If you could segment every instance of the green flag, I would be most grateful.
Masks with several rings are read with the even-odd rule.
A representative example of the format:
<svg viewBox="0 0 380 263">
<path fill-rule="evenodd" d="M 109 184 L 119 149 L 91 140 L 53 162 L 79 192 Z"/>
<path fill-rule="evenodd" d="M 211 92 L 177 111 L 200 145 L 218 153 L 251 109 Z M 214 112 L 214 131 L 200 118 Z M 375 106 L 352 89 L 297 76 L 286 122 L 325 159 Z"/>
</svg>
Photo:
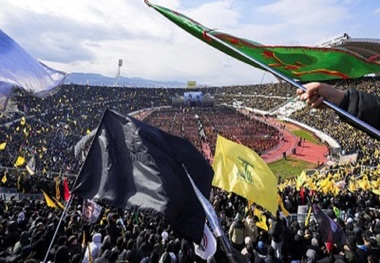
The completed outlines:
<svg viewBox="0 0 380 263">
<path fill-rule="evenodd" d="M 341 79 L 358 78 L 368 74 L 380 72 L 380 62 L 375 60 L 368 60 L 358 54 L 349 51 L 341 48 L 330 48 L 299 46 L 277 46 L 263 45 L 253 41 L 237 37 L 218 31 L 208 28 L 190 18 L 179 13 L 161 6 L 152 4 L 145 0 L 148 5 L 156 10 L 177 25 L 197 38 L 219 50 L 239 60 L 258 68 L 261 68 L 258 64 L 235 51 L 227 47 L 232 47 L 247 56 L 259 62 L 268 66 L 289 78 L 304 81 L 322 81 L 332 79 Z M 209 36 L 212 36 L 222 41 L 224 44 L 214 40 Z"/>
</svg>

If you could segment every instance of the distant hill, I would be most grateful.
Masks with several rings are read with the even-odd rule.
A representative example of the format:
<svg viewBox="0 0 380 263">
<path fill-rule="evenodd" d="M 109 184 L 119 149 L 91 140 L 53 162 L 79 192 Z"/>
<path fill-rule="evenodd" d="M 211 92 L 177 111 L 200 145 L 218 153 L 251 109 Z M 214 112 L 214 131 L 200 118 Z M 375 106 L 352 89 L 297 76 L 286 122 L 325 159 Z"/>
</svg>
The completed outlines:
<svg viewBox="0 0 380 263">
<path fill-rule="evenodd" d="M 64 81 L 64 84 L 75 84 L 84 85 L 86 84 L 94 86 L 115 86 L 116 81 L 116 79 L 112 77 L 107 77 L 100 74 L 84 73 L 70 73 Z M 117 80 L 117 84 L 116 86 L 121 87 L 152 87 L 156 88 L 160 87 L 175 88 L 185 88 L 187 83 L 175 81 L 159 81 L 151 80 L 140 78 L 131 78 L 119 76 Z"/>
</svg>

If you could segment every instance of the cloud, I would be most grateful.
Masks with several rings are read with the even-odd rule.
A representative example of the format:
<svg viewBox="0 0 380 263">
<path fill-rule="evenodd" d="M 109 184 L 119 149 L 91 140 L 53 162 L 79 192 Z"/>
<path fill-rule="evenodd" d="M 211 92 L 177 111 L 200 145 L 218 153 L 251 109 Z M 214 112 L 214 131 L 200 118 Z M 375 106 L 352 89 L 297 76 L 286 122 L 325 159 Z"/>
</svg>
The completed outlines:
<svg viewBox="0 0 380 263">
<path fill-rule="evenodd" d="M 146 5 L 142 0 L 135 1 L 115 0 L 56 0 L 52 1 L 34 0 L 2 0 L 2 9 L 7 12 L 0 12 L 1 29 L 16 41 L 33 56 L 50 66 L 66 72 L 89 72 L 112 76 L 116 75 L 118 59 L 124 59 L 121 75 L 161 80 L 185 80 L 194 79 L 199 83 L 216 84 L 237 84 L 261 82 L 264 72 L 229 57 L 195 38 Z M 359 5 L 358 0 L 346 0 L 345 5 L 335 0 L 318 0 L 299 1 L 285 0 L 273 1 L 269 4 L 263 1 L 215 0 L 211 1 L 201 0 L 187 1 L 183 0 L 151 0 L 156 4 L 172 9 L 192 18 L 208 27 L 227 33 L 269 45 L 313 45 L 338 34 L 363 31 L 363 19 L 353 19 L 354 13 L 348 11 L 351 5 Z"/>
</svg>

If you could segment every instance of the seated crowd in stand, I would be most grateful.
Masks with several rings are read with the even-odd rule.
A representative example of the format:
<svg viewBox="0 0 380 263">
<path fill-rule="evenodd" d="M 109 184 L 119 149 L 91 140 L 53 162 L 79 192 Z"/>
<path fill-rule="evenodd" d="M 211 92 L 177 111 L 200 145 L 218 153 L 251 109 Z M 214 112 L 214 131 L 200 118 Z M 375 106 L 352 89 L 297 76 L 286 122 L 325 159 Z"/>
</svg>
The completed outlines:
<svg viewBox="0 0 380 263">
<path fill-rule="evenodd" d="M 45 255 L 59 221 L 62 210 L 47 207 L 44 200 L 28 198 L 21 200 L 0 200 L 0 262 L 42 262 L 45 257 L 54 262 L 207 262 L 195 255 L 194 246 L 171 230 L 165 219 L 105 206 L 97 222 L 93 224 L 86 223 L 82 217 L 83 200 L 75 198 L 69 208 L 68 214 L 63 220 L 49 255 Z M 74 86 L 64 86 L 55 96 L 44 99 L 39 99 L 19 92 L 14 99 L 20 111 L 11 115 L 3 115 L 0 120 L 0 144 L 6 142 L 5 148 L 0 151 L 0 162 L 2 166 L 2 187 L 16 188 L 20 193 L 40 193 L 42 189 L 51 196 L 56 195 L 54 176 L 62 174 L 76 176 L 83 161 L 73 155 L 75 144 L 85 135 L 96 127 L 106 106 L 125 114 L 145 108 L 170 105 L 170 98 L 182 90 L 172 89 L 130 89 Z M 338 194 L 307 186 L 299 189 L 289 181 L 279 190 L 286 209 L 295 214 L 299 205 L 306 205 L 308 196 L 343 228 L 348 238 L 346 246 L 325 244 L 315 221 L 305 222 L 266 213 L 261 211 L 257 214 L 258 208 L 247 208 L 246 199 L 214 188 L 211 201 L 219 217 L 221 226 L 235 249 L 243 254 L 253 262 L 379 262 L 380 226 L 379 196 L 372 188 L 340 189 Z M 219 133 L 233 140 L 238 140 L 260 153 L 274 147 L 282 137 L 277 130 L 266 124 L 255 120 L 250 120 L 227 107 L 205 109 L 185 108 L 172 112 L 168 110 L 154 111 L 144 119 L 162 129 L 179 136 L 188 138 L 201 151 L 203 142 L 209 143 L 211 151 L 215 150 L 216 135 Z M 295 113 L 290 117 L 323 131 L 338 141 L 346 153 L 359 152 L 358 164 L 374 167 L 379 166 L 378 142 L 361 132 L 346 126 L 333 113 L 314 112 L 314 116 L 310 118 L 310 110 L 305 109 Z M 237 88 L 242 93 L 286 97 L 295 91 L 282 84 L 243 87 L 209 88 L 207 92 L 217 95 L 218 100 L 223 100 L 222 94 L 230 94 Z M 379 80 L 374 78 L 340 82 L 335 84 L 345 89 L 349 84 L 366 91 L 378 92 Z M 35 176 L 22 169 L 13 169 L 16 160 L 19 156 L 36 158 Z M 277 108 L 280 104 L 263 96 L 256 96 L 251 100 L 262 100 L 257 103 L 251 101 L 245 106 L 266 105 L 265 109 Z M 228 262 L 220 248 L 209 262 Z M 363 171 L 356 169 L 346 173 L 345 178 L 363 176 Z M 262 214 L 266 216 L 265 224 L 258 228 L 256 224 Z M 330 167 L 337 171 L 334 175 L 347 170 L 347 166 Z M 371 177 L 378 169 L 366 171 L 366 176 Z M 74 181 L 69 177 L 71 186 Z"/>
</svg>

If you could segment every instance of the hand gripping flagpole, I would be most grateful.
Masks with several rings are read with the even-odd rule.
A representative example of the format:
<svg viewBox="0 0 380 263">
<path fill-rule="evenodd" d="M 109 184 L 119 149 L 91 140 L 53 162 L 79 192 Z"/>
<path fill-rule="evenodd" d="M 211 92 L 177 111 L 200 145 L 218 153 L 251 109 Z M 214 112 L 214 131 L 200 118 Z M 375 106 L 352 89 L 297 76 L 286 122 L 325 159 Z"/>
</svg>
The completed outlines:
<svg viewBox="0 0 380 263">
<path fill-rule="evenodd" d="M 214 208 L 212 207 L 210 203 L 204 196 L 195 184 L 188 172 L 185 166 L 182 164 L 183 167 L 190 181 L 198 199 L 203 207 L 211 227 L 212 233 L 213 231 L 214 236 L 220 240 L 227 257 L 230 263 L 237 263 L 234 257 L 233 258 L 233 253 L 231 247 L 231 246 L 228 240 L 225 236 L 223 231 L 220 226 L 218 221 L 218 217 L 215 212 Z"/>
<path fill-rule="evenodd" d="M 288 77 L 275 70 L 267 65 L 247 55 L 234 47 L 229 45 L 223 41 L 218 38 L 207 32 L 204 32 L 206 36 L 222 45 L 227 48 L 231 51 L 235 53 L 256 64 L 263 69 L 264 69 L 283 80 L 296 87 L 306 92 L 306 88 L 299 83 Z M 327 106 L 359 126 L 362 129 L 380 141 L 380 131 L 347 112 L 343 110 L 337 106 L 328 101 L 324 100 L 323 99 L 323 103 Z"/>
</svg>

